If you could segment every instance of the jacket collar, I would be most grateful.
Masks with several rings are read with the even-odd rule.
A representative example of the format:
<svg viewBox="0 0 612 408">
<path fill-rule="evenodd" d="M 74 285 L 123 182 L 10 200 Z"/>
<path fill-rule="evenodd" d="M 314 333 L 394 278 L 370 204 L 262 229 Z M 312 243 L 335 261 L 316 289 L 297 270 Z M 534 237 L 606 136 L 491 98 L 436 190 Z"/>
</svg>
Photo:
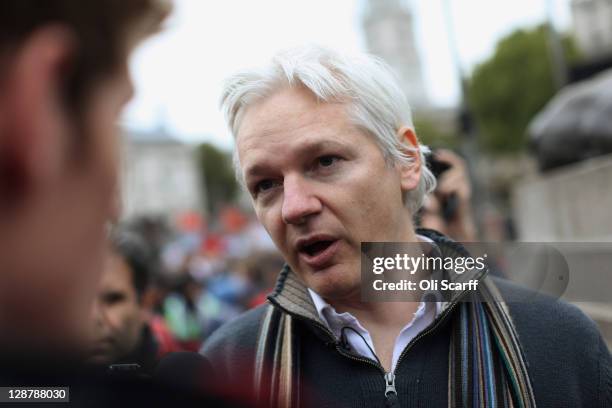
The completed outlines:
<svg viewBox="0 0 612 408">
<path fill-rule="evenodd" d="M 268 298 L 272 303 L 277 305 L 291 314 L 303 317 L 317 322 L 325 326 L 325 324 L 318 313 L 306 286 L 287 264 L 285 264 L 279 275 L 274 291 Z"/>
</svg>

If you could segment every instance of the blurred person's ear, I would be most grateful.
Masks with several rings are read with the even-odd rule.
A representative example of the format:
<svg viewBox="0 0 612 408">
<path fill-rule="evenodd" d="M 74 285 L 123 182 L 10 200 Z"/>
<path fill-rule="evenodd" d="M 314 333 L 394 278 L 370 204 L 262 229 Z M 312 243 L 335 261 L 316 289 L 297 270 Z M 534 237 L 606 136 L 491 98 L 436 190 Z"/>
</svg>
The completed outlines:
<svg viewBox="0 0 612 408">
<path fill-rule="evenodd" d="M 33 190 L 45 184 L 51 179 L 61 176 L 68 147 L 67 117 L 63 107 L 61 91 L 65 70 L 74 49 L 74 40 L 68 31 L 58 26 L 46 26 L 32 33 L 13 51 L 6 58 L 2 81 L 4 89 L 0 93 L 0 176 L 0 194 L 5 202 L 19 203 Z"/>
<path fill-rule="evenodd" d="M 401 183 L 401 187 L 403 191 L 409 191 L 415 189 L 418 185 L 421 175 L 421 158 L 419 152 L 419 143 L 416 134 L 410 127 L 402 126 L 397 133 L 398 138 L 402 146 L 408 147 L 410 148 L 404 148 L 402 152 L 407 156 L 412 157 L 412 163 L 407 165 L 399 165 Z"/>
</svg>

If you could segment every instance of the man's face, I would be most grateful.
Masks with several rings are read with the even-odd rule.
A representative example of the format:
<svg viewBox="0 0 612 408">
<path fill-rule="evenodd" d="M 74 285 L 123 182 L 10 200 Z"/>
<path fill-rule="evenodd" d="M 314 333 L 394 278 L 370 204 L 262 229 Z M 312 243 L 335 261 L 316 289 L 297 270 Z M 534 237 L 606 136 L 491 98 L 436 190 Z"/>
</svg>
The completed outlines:
<svg viewBox="0 0 612 408">
<path fill-rule="evenodd" d="M 237 137 L 237 150 L 246 184 L 252 197 L 257 216 L 270 235 L 288 263 L 307 285 L 328 300 L 358 299 L 360 278 L 360 243 L 364 241 L 405 241 L 411 238 L 412 226 L 409 213 L 402 201 L 403 188 L 399 169 L 388 164 L 374 139 L 350 123 L 346 104 L 318 103 L 311 93 L 301 88 L 286 88 L 268 97 L 245 111 Z"/>
<path fill-rule="evenodd" d="M 97 298 L 94 308 L 94 338 L 90 356 L 92 361 L 96 363 L 111 364 L 131 353 L 139 344 L 144 323 L 144 313 L 141 308 L 136 291 L 133 284 L 132 273 L 128 265 L 122 258 L 115 254 L 110 254 L 107 260 L 101 280 Z"/>
<path fill-rule="evenodd" d="M 41 341 L 48 347 L 72 347 L 72 343 L 85 340 L 88 314 L 97 287 L 106 245 L 106 224 L 117 217 L 116 193 L 119 155 L 119 133 L 116 123 L 123 107 L 133 92 L 126 65 L 98 83 L 88 96 L 81 118 L 77 119 L 67 112 L 58 93 L 56 66 L 63 61 L 60 41 L 53 42 L 52 35 L 48 34 L 28 45 L 10 73 L 10 86 L 0 99 L 0 125 L 4 126 L 6 155 L 14 159 L 21 176 L 18 180 L 22 185 L 15 199 L 18 204 L 0 208 L 0 267 L 4 273 L 0 292 L 1 306 L 0 324 L 13 329 L 14 341 Z"/>
</svg>

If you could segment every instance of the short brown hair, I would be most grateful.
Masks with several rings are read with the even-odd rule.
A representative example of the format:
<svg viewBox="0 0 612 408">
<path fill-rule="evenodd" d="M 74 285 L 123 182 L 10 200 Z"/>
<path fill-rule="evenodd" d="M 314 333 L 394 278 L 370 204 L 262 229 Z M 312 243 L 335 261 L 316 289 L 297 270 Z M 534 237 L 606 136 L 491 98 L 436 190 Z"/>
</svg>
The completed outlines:
<svg viewBox="0 0 612 408">
<path fill-rule="evenodd" d="M 66 69 L 63 90 L 66 106 L 71 112 L 79 116 L 94 85 L 103 78 L 111 75 L 123 64 L 131 47 L 137 41 L 159 30 L 161 23 L 171 10 L 169 1 L 155 0 L 0 0 L 0 62 L 5 61 L 20 45 L 31 34 L 41 27 L 52 24 L 57 24 L 70 30 L 76 41 L 76 49 L 72 59 Z"/>
</svg>

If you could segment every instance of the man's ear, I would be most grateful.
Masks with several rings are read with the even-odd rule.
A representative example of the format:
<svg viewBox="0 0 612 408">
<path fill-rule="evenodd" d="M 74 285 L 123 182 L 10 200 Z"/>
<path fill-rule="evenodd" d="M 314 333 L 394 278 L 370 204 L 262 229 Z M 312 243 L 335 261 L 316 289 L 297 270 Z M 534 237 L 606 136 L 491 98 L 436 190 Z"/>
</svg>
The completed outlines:
<svg viewBox="0 0 612 408">
<path fill-rule="evenodd" d="M 418 185 L 421 175 L 421 157 L 419 153 L 419 144 L 415 131 L 406 126 L 403 126 L 398 130 L 397 135 L 398 139 L 403 147 L 402 153 L 412 158 L 412 163 L 407 165 L 399 165 L 401 181 L 401 187 L 403 191 L 407 191 L 415 189 Z"/>
<path fill-rule="evenodd" d="M 37 30 L 26 38 L 15 52 L 6 57 L 7 68 L 2 79 L 3 89 L 0 95 L 0 171 L 0 195 L 12 201 L 20 201 L 23 197 L 45 181 L 57 176 L 62 169 L 68 148 L 67 119 L 61 93 L 64 73 L 74 49 L 74 41 L 67 30 L 56 26 L 49 26 Z"/>
</svg>

